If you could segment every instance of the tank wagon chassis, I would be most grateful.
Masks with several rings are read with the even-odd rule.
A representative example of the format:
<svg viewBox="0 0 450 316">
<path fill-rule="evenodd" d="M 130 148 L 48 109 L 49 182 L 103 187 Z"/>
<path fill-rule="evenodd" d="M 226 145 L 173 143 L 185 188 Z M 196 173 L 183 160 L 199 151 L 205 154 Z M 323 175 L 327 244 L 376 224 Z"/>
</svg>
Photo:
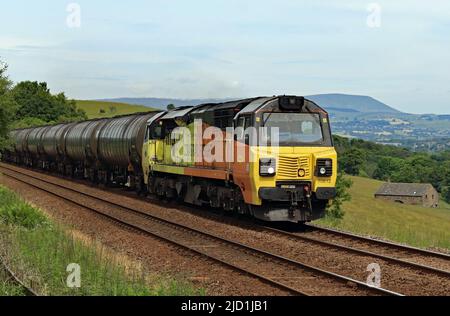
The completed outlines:
<svg viewBox="0 0 450 316">
<path fill-rule="evenodd" d="M 215 104 L 206 104 L 190 107 L 185 107 L 166 112 L 151 112 L 91 120 L 82 122 L 13 130 L 10 135 L 14 145 L 2 154 L 2 159 L 17 164 L 50 172 L 55 172 L 69 177 L 88 179 L 93 183 L 108 186 L 124 186 L 134 190 L 139 194 L 150 193 L 162 197 L 196 205 L 205 205 L 252 216 L 267 221 L 307 222 L 322 217 L 327 203 L 335 197 L 336 166 L 336 153 L 333 147 L 327 112 L 314 103 L 301 97 L 289 96 L 255 98 Z M 246 159 L 242 162 L 175 162 L 171 154 L 175 142 L 172 133 L 176 127 L 183 126 L 193 131 L 198 120 L 202 122 L 201 132 L 212 126 L 221 130 L 226 138 L 226 128 L 279 127 L 281 137 L 277 147 L 277 154 L 270 153 L 273 147 L 267 147 L 269 154 L 263 155 L 259 153 L 260 145 L 252 143 L 247 133 L 233 134 L 233 146 L 244 145 Z M 256 161 L 248 161 L 249 152 L 257 154 Z M 203 139 L 201 149 L 207 145 Z"/>
</svg>

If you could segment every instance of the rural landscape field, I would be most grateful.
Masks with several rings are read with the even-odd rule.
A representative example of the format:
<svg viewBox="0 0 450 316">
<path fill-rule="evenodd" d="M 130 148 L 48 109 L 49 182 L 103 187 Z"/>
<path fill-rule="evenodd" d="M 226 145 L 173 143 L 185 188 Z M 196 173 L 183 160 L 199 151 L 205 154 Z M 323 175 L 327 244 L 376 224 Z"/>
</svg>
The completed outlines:
<svg viewBox="0 0 450 316">
<path fill-rule="evenodd" d="M 137 297 L 156 310 L 184 313 L 280 313 L 303 306 L 336 306 L 328 303 L 311 305 L 310 297 L 338 297 L 334 304 L 350 304 L 340 297 L 434 297 L 445 299 L 450 295 L 450 146 L 449 77 L 448 4 L 439 0 L 434 6 L 417 1 L 362 3 L 358 1 L 273 2 L 201 1 L 194 3 L 176 1 L 171 8 L 159 1 L 121 3 L 83 2 L 30 4 L 26 13 L 15 3 L 6 4 L 0 25 L 8 34 L 0 36 L 0 299 L 14 303 L 13 297 L 68 297 L 78 303 L 79 297 Z"/>
</svg>

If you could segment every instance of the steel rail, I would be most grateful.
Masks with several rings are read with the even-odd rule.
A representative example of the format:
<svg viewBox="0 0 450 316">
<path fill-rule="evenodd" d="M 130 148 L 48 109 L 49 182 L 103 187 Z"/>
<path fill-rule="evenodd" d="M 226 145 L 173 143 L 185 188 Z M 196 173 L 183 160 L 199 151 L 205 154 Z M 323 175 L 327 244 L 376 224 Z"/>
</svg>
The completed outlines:
<svg viewBox="0 0 450 316">
<path fill-rule="evenodd" d="M 450 254 L 439 252 L 427 250 L 411 246 L 405 245 L 400 244 L 388 241 L 380 240 L 351 233 L 323 227 L 311 224 L 306 224 L 306 226 L 311 228 L 317 231 L 321 231 L 332 234 L 360 240 L 366 242 L 376 244 L 387 247 L 394 247 L 404 251 L 408 251 L 413 252 L 427 256 L 432 256 L 450 260 Z"/>
<path fill-rule="evenodd" d="M 394 263 L 404 266 L 408 266 L 422 271 L 427 271 L 433 273 L 442 275 L 446 277 L 450 277 L 450 271 L 445 270 L 413 262 L 406 260 L 393 257 L 373 252 L 339 244 L 327 241 L 322 240 L 315 238 L 288 232 L 278 229 L 270 227 L 263 226 L 267 231 L 285 236 L 292 239 L 300 240 L 309 242 L 332 248 L 354 253 L 361 255 L 373 257 L 377 258 Z"/>
</svg>

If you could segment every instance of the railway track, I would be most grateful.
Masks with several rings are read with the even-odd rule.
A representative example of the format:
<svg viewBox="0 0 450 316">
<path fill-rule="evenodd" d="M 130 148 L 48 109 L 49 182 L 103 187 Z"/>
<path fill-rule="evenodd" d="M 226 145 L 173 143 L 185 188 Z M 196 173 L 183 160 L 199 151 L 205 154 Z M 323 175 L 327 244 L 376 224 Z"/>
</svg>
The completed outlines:
<svg viewBox="0 0 450 316">
<path fill-rule="evenodd" d="M 322 237 L 316 237 L 312 236 L 307 233 L 294 233 L 283 230 L 265 226 L 268 232 L 282 235 L 295 240 L 300 240 L 323 246 L 357 254 L 381 259 L 396 264 L 439 275 L 450 278 L 450 255 L 397 244 L 337 231 L 316 226 L 306 225 L 315 233 L 319 232 L 323 235 L 328 234 Z M 428 265 L 418 262 L 427 262 L 436 266 Z M 446 268 L 438 268 L 437 266 L 442 266 Z"/>
<path fill-rule="evenodd" d="M 21 288 L 26 296 L 38 296 L 38 294 L 30 287 L 29 287 L 18 277 L 16 275 L 12 270 L 6 263 L 6 262 L 2 256 L 0 254 L 0 269 L 4 271 L 6 273 L 7 279 Z"/>
<path fill-rule="evenodd" d="M 373 287 L 363 282 L 282 256 L 271 252 L 231 240 L 226 238 L 144 212 L 138 209 L 115 203 L 94 195 L 80 191 L 68 186 L 25 173 L 1 164 L 0 168 L 4 175 L 63 199 L 85 209 L 89 210 L 118 224 L 146 235 L 154 237 L 243 273 L 249 275 L 275 287 L 295 295 L 322 295 L 326 294 L 343 295 L 393 295 L 398 296 L 402 294 L 385 289 Z"/>
<path fill-rule="evenodd" d="M 320 245 L 331 249 L 335 249 L 363 256 L 367 256 L 384 260 L 390 263 L 396 264 L 413 269 L 430 273 L 450 278 L 450 254 L 422 249 L 410 246 L 372 238 L 350 233 L 309 224 L 305 224 L 301 232 L 292 232 L 293 226 L 278 229 L 259 222 L 259 227 L 264 229 L 268 233 L 286 237 L 293 240 L 307 241 L 313 244 Z M 254 228 L 254 224 L 242 220 L 225 218 L 216 214 L 203 210 L 195 209 L 189 206 L 183 205 L 182 207 L 194 214 L 199 214 L 204 217 L 245 228 L 250 229 Z M 161 205 L 160 201 L 152 198 L 151 202 Z M 133 199 L 137 197 L 131 194 L 125 194 Z"/>
<path fill-rule="evenodd" d="M 415 247 L 400 244 L 388 241 L 376 239 L 355 234 L 334 229 L 319 226 L 312 224 L 307 224 L 305 225 L 315 231 L 340 238 L 344 238 L 356 240 L 359 242 L 365 242 L 369 243 L 373 245 L 379 245 L 384 247 L 395 248 L 404 251 L 408 251 L 412 253 L 422 254 L 422 255 L 450 260 L 450 254 L 441 252 L 427 250 Z"/>
</svg>

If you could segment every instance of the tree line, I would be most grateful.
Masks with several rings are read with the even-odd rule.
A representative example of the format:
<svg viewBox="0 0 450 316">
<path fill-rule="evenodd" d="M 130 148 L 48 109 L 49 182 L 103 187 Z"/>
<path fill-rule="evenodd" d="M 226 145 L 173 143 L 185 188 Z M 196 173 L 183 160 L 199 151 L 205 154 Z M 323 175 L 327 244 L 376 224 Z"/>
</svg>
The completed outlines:
<svg viewBox="0 0 450 316">
<path fill-rule="evenodd" d="M 49 124 L 78 121 L 87 119 L 86 113 L 82 110 L 77 108 L 74 100 L 69 100 L 64 93 L 52 94 L 50 90 L 45 82 L 25 81 L 14 84 L 9 78 L 7 74 L 8 66 L 0 60 L 0 149 L 8 144 L 7 134 L 11 128 L 21 128 Z"/>
<path fill-rule="evenodd" d="M 350 139 L 338 136 L 334 136 L 334 143 L 339 155 L 339 169 L 344 172 L 351 175 L 357 175 L 385 181 L 407 183 L 430 183 L 440 192 L 443 199 L 450 204 L 450 151 L 445 151 L 431 154 L 414 152 L 404 148 L 378 144 L 371 142 L 358 139 Z"/>
</svg>

